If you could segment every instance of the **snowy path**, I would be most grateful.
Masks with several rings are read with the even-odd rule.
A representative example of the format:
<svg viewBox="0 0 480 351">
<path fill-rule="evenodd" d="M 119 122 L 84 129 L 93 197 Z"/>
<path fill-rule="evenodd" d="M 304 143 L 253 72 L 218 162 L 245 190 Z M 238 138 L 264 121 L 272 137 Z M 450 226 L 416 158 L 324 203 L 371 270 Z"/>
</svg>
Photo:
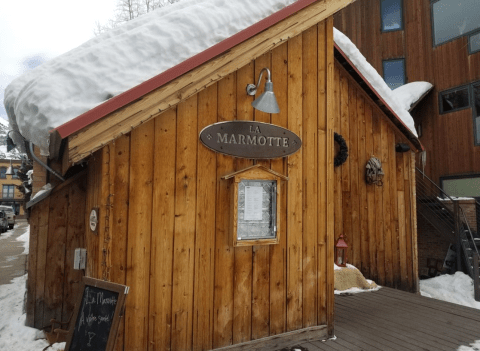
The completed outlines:
<svg viewBox="0 0 480 351">
<path fill-rule="evenodd" d="M 20 236 L 25 234 L 29 227 L 25 219 L 16 222 L 14 229 L 1 234 L 0 235 L 0 285 L 9 284 L 13 278 L 23 276 L 26 271 L 26 253 L 25 243 L 17 240 Z"/>
</svg>

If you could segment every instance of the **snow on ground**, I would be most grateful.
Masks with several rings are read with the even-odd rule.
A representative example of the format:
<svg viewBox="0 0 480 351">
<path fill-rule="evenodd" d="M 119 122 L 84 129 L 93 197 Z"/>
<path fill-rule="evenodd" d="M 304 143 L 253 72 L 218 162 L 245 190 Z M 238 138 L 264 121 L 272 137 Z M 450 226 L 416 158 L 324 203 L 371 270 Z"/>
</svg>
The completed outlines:
<svg viewBox="0 0 480 351">
<path fill-rule="evenodd" d="M 420 291 L 422 296 L 424 296 L 454 303 L 473 308 L 480 309 L 480 302 L 474 301 L 474 292 L 473 281 L 471 277 L 462 272 L 457 272 L 453 275 L 443 275 L 420 281 Z"/>
<path fill-rule="evenodd" d="M 480 302 L 475 301 L 474 296 L 473 280 L 467 275 L 462 272 L 457 272 L 453 275 L 443 275 L 420 281 L 420 291 L 422 296 L 424 296 L 457 304 L 473 308 L 480 309 Z M 457 350 L 462 351 L 476 351 L 480 350 L 480 340 L 478 340 L 468 346 L 462 346 Z"/>
<path fill-rule="evenodd" d="M 417 135 L 413 119 L 408 111 L 412 103 L 421 96 L 433 86 L 429 82 L 415 82 L 420 84 L 413 85 L 409 84 L 398 94 L 391 90 L 377 71 L 371 65 L 352 42 L 343 33 L 334 28 L 334 38 L 335 42 L 365 78 L 380 95 L 383 99 L 397 115 L 416 137 Z"/>
<path fill-rule="evenodd" d="M 289 5 L 296 0 L 183 0 L 144 15 L 90 40 L 78 47 L 27 72 L 12 82 L 5 91 L 4 104 L 12 126 L 19 129 L 24 137 L 40 147 L 44 153 L 48 152 L 48 139 L 50 130 L 63 124 L 102 103 L 110 98 L 130 89 L 243 30 Z"/>
<path fill-rule="evenodd" d="M 48 345 L 47 341 L 43 337 L 43 332 L 36 329 L 25 326 L 26 315 L 24 309 L 24 299 L 26 288 L 27 275 L 14 278 L 11 284 L 4 285 L 0 285 L 0 350 L 42 351 Z M 25 251 L 21 254 L 28 254 L 28 248 L 30 228 L 31 227 L 27 226 L 24 233 L 19 236 L 16 240 L 24 242 Z M 55 344 L 47 351 L 59 351 L 64 349 L 65 343 L 60 344 Z"/>
</svg>

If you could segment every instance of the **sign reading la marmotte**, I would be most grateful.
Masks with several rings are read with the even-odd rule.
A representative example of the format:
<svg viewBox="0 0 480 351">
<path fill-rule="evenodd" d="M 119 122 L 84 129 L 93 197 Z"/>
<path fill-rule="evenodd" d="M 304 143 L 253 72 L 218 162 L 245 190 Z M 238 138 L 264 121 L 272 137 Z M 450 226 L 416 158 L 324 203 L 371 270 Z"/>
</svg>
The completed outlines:
<svg viewBox="0 0 480 351">
<path fill-rule="evenodd" d="M 272 124 L 249 121 L 230 121 L 212 124 L 206 127 L 200 132 L 200 139 L 205 146 L 217 152 L 237 157 L 253 159 L 269 159 L 285 157 L 294 153 L 300 149 L 302 144 L 301 140 L 296 134 L 289 130 Z"/>
</svg>

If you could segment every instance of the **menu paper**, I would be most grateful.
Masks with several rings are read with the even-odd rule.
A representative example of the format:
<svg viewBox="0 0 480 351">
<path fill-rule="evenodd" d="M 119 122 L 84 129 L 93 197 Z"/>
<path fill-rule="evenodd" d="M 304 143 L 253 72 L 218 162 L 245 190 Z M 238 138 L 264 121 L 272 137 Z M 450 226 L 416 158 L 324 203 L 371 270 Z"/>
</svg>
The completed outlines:
<svg viewBox="0 0 480 351">
<path fill-rule="evenodd" d="M 262 220 L 262 210 L 263 190 L 263 186 L 245 186 L 245 201 L 244 216 L 244 220 Z"/>
</svg>

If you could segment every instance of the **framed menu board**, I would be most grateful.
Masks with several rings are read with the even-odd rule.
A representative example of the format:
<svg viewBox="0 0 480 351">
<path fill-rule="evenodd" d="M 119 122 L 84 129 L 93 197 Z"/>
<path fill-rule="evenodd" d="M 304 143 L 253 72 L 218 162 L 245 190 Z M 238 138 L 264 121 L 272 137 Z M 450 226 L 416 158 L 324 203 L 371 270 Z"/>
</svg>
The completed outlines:
<svg viewBox="0 0 480 351">
<path fill-rule="evenodd" d="M 281 192 L 281 182 L 289 179 L 288 178 L 269 169 L 260 165 L 256 165 L 223 177 L 225 179 L 233 179 L 232 194 L 231 193 L 232 242 L 233 246 L 240 246 L 270 244 L 275 244 L 279 242 L 280 224 L 278 219 L 281 208 L 281 202 L 279 199 Z"/>
</svg>

